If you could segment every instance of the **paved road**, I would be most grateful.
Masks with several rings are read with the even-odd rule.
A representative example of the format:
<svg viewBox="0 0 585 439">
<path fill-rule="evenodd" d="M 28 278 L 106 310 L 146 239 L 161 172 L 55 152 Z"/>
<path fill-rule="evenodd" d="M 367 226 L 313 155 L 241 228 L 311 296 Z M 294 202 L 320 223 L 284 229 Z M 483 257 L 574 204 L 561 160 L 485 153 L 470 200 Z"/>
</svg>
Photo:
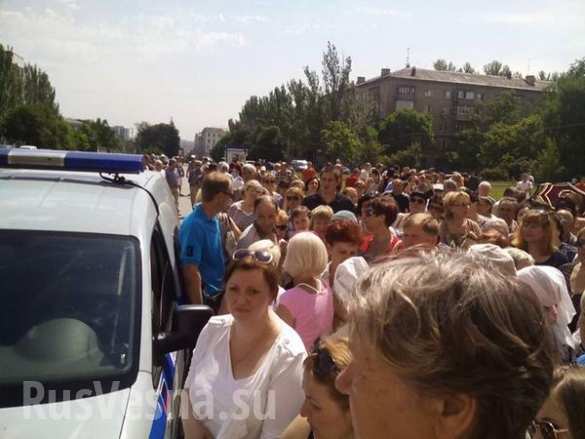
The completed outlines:
<svg viewBox="0 0 585 439">
<path fill-rule="evenodd" d="M 179 211 L 181 219 L 189 213 L 192 209 L 189 195 L 190 193 L 190 187 L 186 178 L 182 178 L 182 185 L 180 194 L 187 196 L 179 196 Z"/>
</svg>

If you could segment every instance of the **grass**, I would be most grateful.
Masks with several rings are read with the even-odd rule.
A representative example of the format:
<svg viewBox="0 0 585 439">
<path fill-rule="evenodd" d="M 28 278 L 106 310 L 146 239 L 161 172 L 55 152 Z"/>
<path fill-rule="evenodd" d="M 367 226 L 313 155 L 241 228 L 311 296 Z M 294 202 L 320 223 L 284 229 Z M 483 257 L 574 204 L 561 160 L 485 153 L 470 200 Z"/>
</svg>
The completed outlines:
<svg viewBox="0 0 585 439">
<path fill-rule="evenodd" d="M 509 187 L 515 185 L 515 181 L 494 181 L 496 182 L 491 182 L 492 186 L 492 188 L 491 195 L 497 200 L 501 198 L 502 198 L 504 190 Z"/>
</svg>

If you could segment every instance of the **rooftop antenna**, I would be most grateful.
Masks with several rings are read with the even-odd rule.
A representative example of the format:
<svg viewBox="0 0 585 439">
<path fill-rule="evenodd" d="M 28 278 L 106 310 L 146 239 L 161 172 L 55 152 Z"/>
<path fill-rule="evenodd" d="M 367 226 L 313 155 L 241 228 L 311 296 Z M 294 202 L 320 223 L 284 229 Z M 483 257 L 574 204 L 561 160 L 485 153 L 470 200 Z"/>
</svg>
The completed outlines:
<svg viewBox="0 0 585 439">
<path fill-rule="evenodd" d="M 410 48 L 407 48 L 406 66 L 406 68 L 409 68 L 410 66 Z"/>
<path fill-rule="evenodd" d="M 528 58 L 527 69 L 527 74 L 530 75 L 531 71 L 531 62 L 532 58 Z"/>
</svg>

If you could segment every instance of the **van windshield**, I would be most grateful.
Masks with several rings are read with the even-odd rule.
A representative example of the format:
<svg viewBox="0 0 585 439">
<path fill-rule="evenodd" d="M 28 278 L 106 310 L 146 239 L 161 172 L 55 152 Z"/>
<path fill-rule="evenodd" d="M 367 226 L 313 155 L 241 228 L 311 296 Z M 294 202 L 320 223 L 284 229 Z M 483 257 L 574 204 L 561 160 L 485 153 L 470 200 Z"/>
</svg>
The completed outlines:
<svg viewBox="0 0 585 439">
<path fill-rule="evenodd" d="M 65 390 L 70 384 L 82 388 L 96 380 L 120 381 L 137 366 L 137 345 L 140 273 L 138 244 L 134 238 L 105 235 L 28 231 L 0 230 L 0 326 L 0 388 L 19 388 L 24 381 L 35 381 Z M 1 405 L 15 405 L 4 399 Z"/>
</svg>

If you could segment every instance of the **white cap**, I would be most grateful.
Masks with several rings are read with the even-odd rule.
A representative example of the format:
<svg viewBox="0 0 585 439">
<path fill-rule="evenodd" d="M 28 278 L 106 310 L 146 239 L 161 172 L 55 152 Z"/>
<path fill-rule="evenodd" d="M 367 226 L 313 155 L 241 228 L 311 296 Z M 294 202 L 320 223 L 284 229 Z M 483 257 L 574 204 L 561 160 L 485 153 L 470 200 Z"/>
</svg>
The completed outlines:
<svg viewBox="0 0 585 439">
<path fill-rule="evenodd" d="M 362 257 L 353 257 L 347 259 L 338 266 L 335 272 L 333 287 L 334 292 L 338 299 L 343 303 L 347 303 L 350 297 L 351 292 L 359 276 L 365 272 L 369 267 L 367 261 Z"/>
</svg>

